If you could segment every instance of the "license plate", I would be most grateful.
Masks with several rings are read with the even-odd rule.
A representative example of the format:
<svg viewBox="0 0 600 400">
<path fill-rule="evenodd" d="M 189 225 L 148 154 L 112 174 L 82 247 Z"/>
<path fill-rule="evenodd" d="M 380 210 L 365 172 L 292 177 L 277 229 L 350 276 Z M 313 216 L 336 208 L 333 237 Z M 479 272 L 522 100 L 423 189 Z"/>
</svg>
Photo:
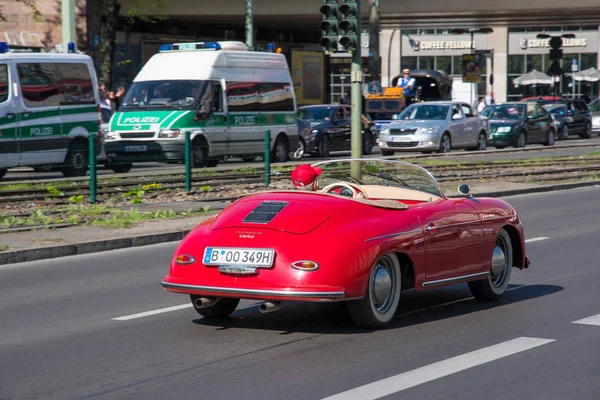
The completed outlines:
<svg viewBox="0 0 600 400">
<path fill-rule="evenodd" d="M 401 136 L 393 136 L 392 139 L 393 142 L 410 142 L 410 138 L 409 137 Z"/>
<path fill-rule="evenodd" d="M 224 248 L 206 247 L 203 259 L 204 265 L 240 265 L 260 267 L 269 267 L 273 265 L 274 257 L 274 249 L 268 249 L 236 248 Z"/>
<path fill-rule="evenodd" d="M 128 152 L 143 152 L 147 151 L 147 146 L 145 145 L 129 145 L 125 146 L 125 151 Z"/>
</svg>

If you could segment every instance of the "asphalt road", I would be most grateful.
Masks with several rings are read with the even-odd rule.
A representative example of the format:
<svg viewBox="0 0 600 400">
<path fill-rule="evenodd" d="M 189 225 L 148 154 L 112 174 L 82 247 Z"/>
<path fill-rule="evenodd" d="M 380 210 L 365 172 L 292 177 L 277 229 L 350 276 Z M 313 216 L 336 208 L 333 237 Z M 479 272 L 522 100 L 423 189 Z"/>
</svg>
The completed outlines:
<svg viewBox="0 0 600 400">
<path fill-rule="evenodd" d="M 564 141 L 557 141 L 555 146 L 550 150 L 542 145 L 528 145 L 526 149 L 539 148 L 541 151 L 530 151 L 520 152 L 516 149 L 506 149 L 512 152 L 493 153 L 496 149 L 492 147 L 482 152 L 470 152 L 466 155 L 451 156 L 452 153 L 464 153 L 464 150 L 454 150 L 448 155 L 450 159 L 458 161 L 500 160 L 509 158 L 513 159 L 539 157 L 571 156 L 586 155 L 598 149 L 594 148 L 561 148 L 566 145 L 577 144 L 600 144 L 600 137 L 594 135 L 591 139 L 584 139 L 574 138 Z M 32 168 L 23 167 L 9 170 L 4 179 L 14 181 L 36 179 L 50 179 L 63 178 L 62 172 L 55 170 L 48 172 L 34 172 Z M 184 165 L 180 163 L 176 164 L 156 163 L 139 163 L 133 165 L 131 172 L 144 174 L 168 171 L 172 173 L 184 173 Z M 258 157 L 256 161 L 248 163 L 236 158 L 232 158 L 220 163 L 219 166 L 228 166 L 236 168 L 259 167 L 263 165 L 262 157 Z M 312 163 L 333 158 L 350 157 L 350 151 L 332 152 L 330 158 L 320 158 L 307 155 L 302 160 L 308 163 Z M 395 157 L 411 158 L 416 155 L 421 155 L 421 152 L 396 152 Z M 98 175 L 113 175 L 113 171 L 103 166 L 98 166 Z M 382 157 L 378 147 L 374 147 L 372 157 Z"/>
<path fill-rule="evenodd" d="M 176 244 L 168 244 L 0 267 L 0 399 L 287 399 L 321 399 L 336 395 L 336 399 L 526 399 L 597 399 L 600 392 L 600 316 L 580 323 L 573 323 L 600 314 L 598 247 L 600 232 L 600 214 L 598 210 L 599 187 L 552 193 L 508 197 L 524 221 L 532 267 L 525 271 L 513 270 L 510 289 L 498 303 L 480 304 L 471 298 L 466 285 L 420 292 L 403 292 L 400 313 L 389 329 L 377 331 L 355 329 L 340 306 L 287 303 L 276 313 L 260 314 L 253 302 L 243 302 L 231 319 L 213 323 L 198 317 L 185 296 L 164 292 L 159 284 Z"/>
</svg>

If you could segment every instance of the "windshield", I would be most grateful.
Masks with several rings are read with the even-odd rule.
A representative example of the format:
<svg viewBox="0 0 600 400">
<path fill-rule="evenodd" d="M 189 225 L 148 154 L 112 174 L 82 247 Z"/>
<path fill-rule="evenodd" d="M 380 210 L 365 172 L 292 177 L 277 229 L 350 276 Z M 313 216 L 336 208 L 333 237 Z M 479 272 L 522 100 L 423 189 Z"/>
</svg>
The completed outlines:
<svg viewBox="0 0 600 400">
<path fill-rule="evenodd" d="M 449 109 L 449 106 L 445 105 L 423 104 L 417 105 L 412 105 L 407 108 L 399 115 L 398 120 L 445 120 L 447 117 Z"/>
<path fill-rule="evenodd" d="M 565 105 L 555 104 L 548 104 L 543 106 L 549 113 L 557 115 L 562 115 L 566 114 L 566 107 Z"/>
<path fill-rule="evenodd" d="M 507 104 L 503 105 L 491 105 L 487 107 L 480 113 L 490 119 L 511 120 L 519 120 L 525 118 L 526 106 L 524 105 L 518 105 Z"/>
<path fill-rule="evenodd" d="M 332 107 L 311 107 L 299 109 L 298 113 L 298 117 L 310 121 L 326 121 L 330 120 L 331 110 L 332 112 Z"/>
<path fill-rule="evenodd" d="M 317 180 L 319 189 L 321 189 L 333 183 L 342 182 L 354 183 L 362 186 L 369 185 L 375 185 L 397 187 L 413 190 L 444 198 L 443 191 L 430 173 L 418 166 L 400 161 L 372 159 L 361 159 L 359 160 L 344 160 L 326 161 L 314 164 L 322 169 L 322 173 Z"/>
<path fill-rule="evenodd" d="M 121 106 L 123 110 L 140 108 L 147 109 L 194 109 L 200 96 L 204 94 L 209 86 L 209 81 L 187 80 L 164 80 L 162 81 L 153 81 L 135 82 L 127 92 L 124 100 Z"/>
</svg>

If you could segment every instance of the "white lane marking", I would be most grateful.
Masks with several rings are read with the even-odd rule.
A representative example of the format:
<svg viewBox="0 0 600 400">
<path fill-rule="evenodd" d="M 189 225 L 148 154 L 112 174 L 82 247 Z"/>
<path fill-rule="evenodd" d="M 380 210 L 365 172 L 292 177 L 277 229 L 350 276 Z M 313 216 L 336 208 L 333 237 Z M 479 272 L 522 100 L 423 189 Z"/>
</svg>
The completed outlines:
<svg viewBox="0 0 600 400">
<path fill-rule="evenodd" d="M 374 400 L 437 379 L 480 365 L 555 341 L 551 339 L 520 337 L 515 339 L 487 347 L 404 373 L 400 374 L 328 397 L 322 400 Z"/>
<path fill-rule="evenodd" d="M 175 306 L 144 312 L 115 318 L 112 318 L 112 320 L 123 321 L 140 318 L 168 312 L 180 310 L 186 308 L 192 307 L 192 302 L 186 304 Z"/>
<path fill-rule="evenodd" d="M 530 243 L 534 242 L 541 241 L 549 239 L 549 237 L 536 237 L 534 238 L 527 239 L 526 238 L 525 243 Z"/>
<path fill-rule="evenodd" d="M 579 320 L 573 322 L 571 323 L 588 325 L 600 326 L 600 314 L 593 316 Z"/>
<path fill-rule="evenodd" d="M 112 318 L 112 320 L 123 321 L 140 318 L 168 312 L 181 310 L 193 306 L 191 302 L 186 304 L 175 306 L 154 310 L 139 313 L 120 317 Z M 245 307 L 237 308 L 236 307 L 236 311 L 239 311 L 251 308 L 257 306 L 260 302 L 258 303 L 254 303 Z"/>
</svg>

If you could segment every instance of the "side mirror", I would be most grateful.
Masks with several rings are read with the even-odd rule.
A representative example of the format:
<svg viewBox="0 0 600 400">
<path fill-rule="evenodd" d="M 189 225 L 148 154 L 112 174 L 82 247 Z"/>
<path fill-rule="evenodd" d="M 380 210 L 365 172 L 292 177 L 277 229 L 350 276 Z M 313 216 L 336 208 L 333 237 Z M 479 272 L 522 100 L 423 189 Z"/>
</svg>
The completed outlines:
<svg viewBox="0 0 600 400">
<path fill-rule="evenodd" d="M 461 184 L 458 188 L 458 192 L 463 195 L 467 197 L 472 197 L 470 185 L 466 184 Z"/>
<path fill-rule="evenodd" d="M 208 119 L 214 110 L 213 108 L 213 104 L 211 100 L 204 100 L 201 105 L 196 115 L 196 120 L 201 120 Z"/>
<path fill-rule="evenodd" d="M 391 118 L 393 120 L 398 120 L 398 114 L 393 114 Z"/>
</svg>

